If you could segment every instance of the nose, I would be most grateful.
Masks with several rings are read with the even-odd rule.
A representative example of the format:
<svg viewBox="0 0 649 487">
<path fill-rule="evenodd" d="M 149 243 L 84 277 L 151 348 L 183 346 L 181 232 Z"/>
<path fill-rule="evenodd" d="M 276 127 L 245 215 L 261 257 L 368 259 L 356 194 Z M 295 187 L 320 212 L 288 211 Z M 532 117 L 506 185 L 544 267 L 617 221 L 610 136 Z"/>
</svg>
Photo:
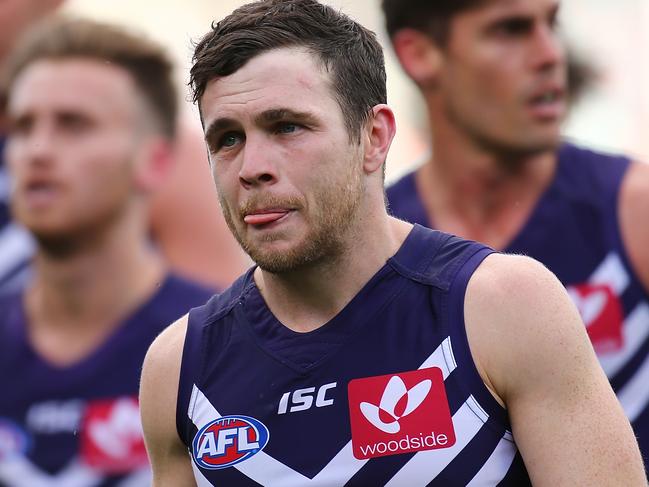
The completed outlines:
<svg viewBox="0 0 649 487">
<path fill-rule="evenodd" d="M 243 187 L 247 189 L 264 185 L 274 184 L 278 179 L 277 167 L 273 160 L 275 156 L 271 148 L 270 144 L 265 143 L 265 136 L 248 136 L 241 156 L 242 158 L 241 165 L 239 171 L 239 179 Z"/>
<path fill-rule="evenodd" d="M 554 28 L 548 25 L 541 25 L 536 31 L 534 38 L 534 52 L 535 54 L 533 58 L 536 68 L 543 70 L 550 70 L 564 64 L 565 60 L 565 56 L 563 44 Z"/>
</svg>

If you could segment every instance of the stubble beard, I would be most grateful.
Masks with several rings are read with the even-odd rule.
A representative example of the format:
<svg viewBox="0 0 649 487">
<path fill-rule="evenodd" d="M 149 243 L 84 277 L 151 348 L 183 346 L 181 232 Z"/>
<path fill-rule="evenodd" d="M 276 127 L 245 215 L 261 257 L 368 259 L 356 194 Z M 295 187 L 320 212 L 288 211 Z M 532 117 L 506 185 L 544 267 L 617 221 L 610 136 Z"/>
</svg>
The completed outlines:
<svg viewBox="0 0 649 487">
<path fill-rule="evenodd" d="M 265 248 L 264 243 L 271 243 L 283 235 L 271 235 L 257 242 L 248 241 L 235 225 L 231 210 L 223 199 L 219 196 L 224 218 L 230 230 L 243 249 L 262 270 L 274 274 L 282 274 L 334 261 L 345 252 L 359 212 L 364 191 L 360 170 L 352 169 L 347 177 L 339 178 L 323 185 L 315 194 L 314 201 L 319 205 L 308 215 L 304 215 L 310 227 L 307 234 L 298 242 L 286 251 L 270 250 Z M 285 205 L 298 206 L 298 211 L 305 211 L 304 206 L 293 201 L 258 198 L 255 203 L 264 202 L 266 206 L 280 206 Z"/>
<path fill-rule="evenodd" d="M 508 173 L 516 173 L 521 169 L 529 158 L 557 150 L 561 142 L 559 128 L 561 123 L 557 121 L 556 136 L 540 136 L 532 134 L 533 127 L 526 133 L 498 134 L 492 132 L 491 127 L 486 127 L 475 122 L 471 114 L 467 114 L 467 110 L 457 105 L 452 100 L 445 105 L 446 116 L 450 123 L 466 134 L 475 146 L 488 153 L 495 155 L 501 169 Z"/>
</svg>

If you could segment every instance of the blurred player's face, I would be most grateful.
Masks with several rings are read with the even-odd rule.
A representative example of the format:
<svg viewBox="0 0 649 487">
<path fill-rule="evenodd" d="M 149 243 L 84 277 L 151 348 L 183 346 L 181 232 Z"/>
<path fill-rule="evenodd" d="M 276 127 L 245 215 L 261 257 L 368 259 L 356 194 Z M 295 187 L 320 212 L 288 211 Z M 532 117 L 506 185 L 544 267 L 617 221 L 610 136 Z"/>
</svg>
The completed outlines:
<svg viewBox="0 0 649 487">
<path fill-rule="evenodd" d="M 276 273 L 289 271 L 333 257 L 342 251 L 352 223 L 358 213 L 363 193 L 361 147 L 350 142 L 341 110 L 333 96 L 329 77 L 308 53 L 296 49 L 277 49 L 254 58 L 232 75 L 210 82 L 200 102 L 212 168 L 224 215 L 233 233 L 244 249 L 261 268 Z"/>
<path fill-rule="evenodd" d="M 9 102 L 11 129 L 7 147 L 7 158 L 13 178 L 12 207 L 15 217 L 39 238 L 64 239 L 96 231 L 123 214 L 134 194 L 134 163 L 142 135 L 142 110 L 132 78 L 120 68 L 96 61 L 69 59 L 37 61 L 23 71 L 12 86 Z"/>
<path fill-rule="evenodd" d="M 448 44 L 443 51 L 442 69 L 439 84 L 445 116 L 451 123 L 480 144 L 497 150 L 531 152 L 546 150 L 558 144 L 560 124 L 566 110 L 565 101 L 566 69 L 563 50 L 555 29 L 559 0 L 491 0 L 483 6 L 460 13 L 452 19 Z"/>
</svg>

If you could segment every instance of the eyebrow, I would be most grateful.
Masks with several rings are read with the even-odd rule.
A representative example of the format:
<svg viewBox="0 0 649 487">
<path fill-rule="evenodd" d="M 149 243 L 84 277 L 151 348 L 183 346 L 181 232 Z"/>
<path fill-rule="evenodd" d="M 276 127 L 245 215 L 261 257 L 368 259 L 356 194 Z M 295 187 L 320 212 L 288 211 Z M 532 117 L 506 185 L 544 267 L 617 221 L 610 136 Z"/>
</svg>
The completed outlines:
<svg viewBox="0 0 649 487">
<path fill-rule="evenodd" d="M 288 119 L 300 122 L 306 122 L 315 123 L 316 118 L 312 113 L 299 111 L 283 108 L 279 108 L 277 109 L 269 109 L 256 116 L 254 120 L 256 124 L 264 124 L 271 123 Z"/>
<path fill-rule="evenodd" d="M 220 118 L 215 120 L 209 125 L 205 131 L 205 135 L 204 139 L 208 142 L 217 134 L 230 128 L 236 126 L 236 122 L 230 118 Z"/>
<path fill-rule="evenodd" d="M 284 108 L 275 108 L 266 110 L 255 116 L 253 121 L 257 125 L 265 125 L 284 120 L 292 120 L 299 122 L 315 125 L 317 122 L 317 117 L 313 114 L 309 112 L 300 111 Z M 236 120 L 228 117 L 222 117 L 211 122 L 205 131 L 205 141 L 211 140 L 215 135 L 238 126 L 239 124 Z"/>
</svg>

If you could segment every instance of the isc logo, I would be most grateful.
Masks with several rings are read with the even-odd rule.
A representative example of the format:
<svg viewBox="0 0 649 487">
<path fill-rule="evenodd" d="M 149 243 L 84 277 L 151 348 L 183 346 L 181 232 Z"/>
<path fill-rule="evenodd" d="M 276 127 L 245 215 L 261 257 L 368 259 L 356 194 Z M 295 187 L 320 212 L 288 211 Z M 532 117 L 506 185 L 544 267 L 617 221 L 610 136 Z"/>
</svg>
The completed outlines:
<svg viewBox="0 0 649 487">
<path fill-rule="evenodd" d="M 336 387 L 337 383 L 335 382 L 323 385 L 318 389 L 316 394 L 316 387 L 310 387 L 289 392 L 284 393 L 281 398 L 278 409 L 278 414 L 285 414 L 287 411 L 292 412 L 303 411 L 311 408 L 314 402 L 315 395 L 315 406 L 318 408 L 334 404 L 334 399 L 326 399 L 327 391 Z"/>
<path fill-rule="evenodd" d="M 192 455 L 196 463 L 200 467 L 208 469 L 219 469 L 229 467 L 245 460 L 262 450 L 269 441 L 269 432 L 265 425 L 254 418 L 246 416 L 225 416 L 209 423 L 198 431 L 192 443 Z"/>
</svg>

